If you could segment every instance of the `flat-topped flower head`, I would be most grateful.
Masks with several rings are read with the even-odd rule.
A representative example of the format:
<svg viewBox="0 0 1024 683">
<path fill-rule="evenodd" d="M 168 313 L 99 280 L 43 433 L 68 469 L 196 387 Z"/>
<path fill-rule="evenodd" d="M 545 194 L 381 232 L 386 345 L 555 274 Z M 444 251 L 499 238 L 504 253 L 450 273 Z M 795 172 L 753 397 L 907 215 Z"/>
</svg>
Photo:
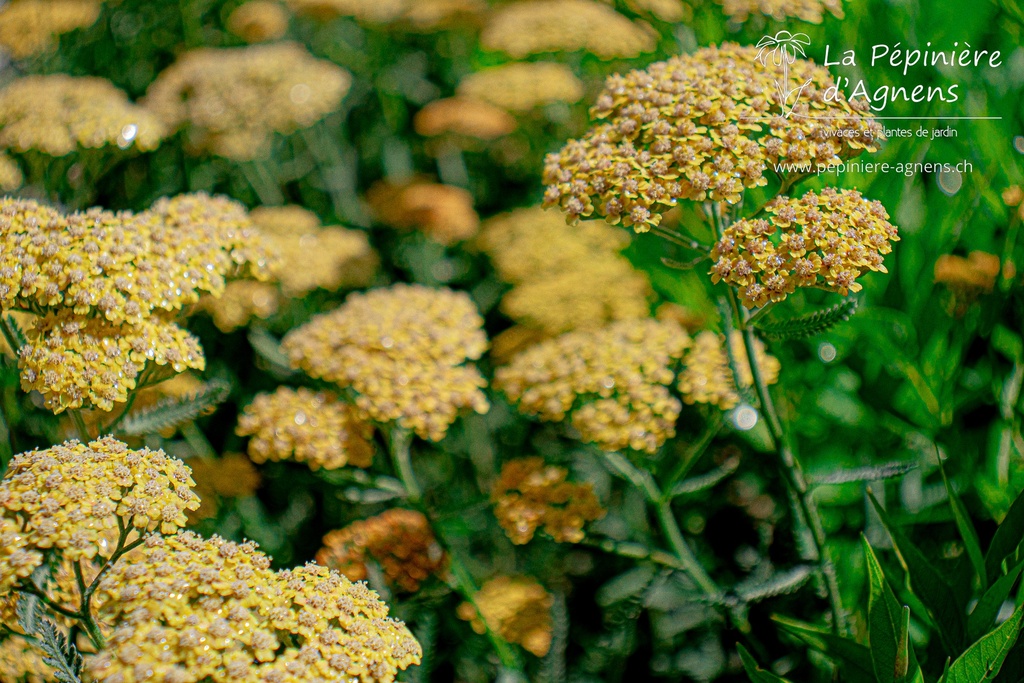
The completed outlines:
<svg viewBox="0 0 1024 683">
<path fill-rule="evenodd" d="M 59 549 L 66 560 L 91 559 L 101 552 L 105 544 L 103 534 L 118 527 L 118 517 L 126 527 L 140 531 L 158 530 L 162 533 L 173 533 L 186 525 L 186 513 L 199 507 L 190 470 L 180 460 L 149 449 L 133 450 L 110 436 L 85 444 L 73 440 L 48 449 L 28 452 L 14 456 L 0 485 L 0 571 L 0 587 L 8 586 L 15 577 L 25 578 L 42 561 L 40 550 Z"/>
<path fill-rule="evenodd" d="M 500 477 L 492 488 L 491 497 L 496 518 L 513 543 L 521 545 L 530 541 L 539 529 L 557 542 L 578 542 L 584 539 L 583 527 L 586 523 L 602 518 L 606 512 L 601 506 L 590 484 L 578 484 L 567 481 L 568 471 L 560 467 L 546 465 L 541 457 L 514 459 L 502 465 Z"/>
<path fill-rule="evenodd" d="M 543 657 L 550 649 L 552 634 L 552 623 L 550 611 L 554 599 L 535 579 L 528 577 L 499 576 L 485 583 L 473 597 L 473 603 L 467 602 L 461 604 L 457 612 L 459 617 L 470 622 L 473 629 L 478 633 L 484 633 L 489 629 L 511 643 L 516 643 L 536 656 Z"/>
<path fill-rule="evenodd" d="M 242 436 L 251 436 L 247 450 L 254 462 L 261 463 L 270 460 L 292 460 L 308 464 L 311 469 L 335 469 L 348 465 L 367 468 L 371 463 L 374 451 L 372 442 L 373 426 L 357 416 L 352 406 L 340 401 L 331 392 L 314 392 L 304 388 L 279 387 L 273 394 L 259 394 L 239 418 L 236 433 Z"/>
<path fill-rule="evenodd" d="M 680 200 L 738 202 L 746 188 L 766 185 L 768 164 L 836 164 L 867 149 L 873 151 L 882 131 L 862 100 L 847 101 L 841 94 L 824 94 L 834 82 L 826 69 L 801 58 L 788 65 L 788 88 L 799 88 L 799 96 L 782 103 L 776 83 L 782 71 L 757 59 L 758 48 L 724 44 L 653 64 L 648 68 L 610 77 L 592 112 L 600 122 L 583 137 L 569 142 L 560 152 L 547 156 L 544 173 L 546 206 L 560 206 L 570 220 L 594 216 L 646 231 Z"/>
<path fill-rule="evenodd" d="M 276 43 L 237 48 L 201 48 L 187 52 L 157 77 L 148 90 L 144 104 L 172 129 L 188 126 L 190 148 L 198 152 L 207 152 L 238 161 L 247 161 L 267 155 L 273 133 L 289 134 L 312 125 L 337 109 L 352 83 L 348 72 L 328 61 L 315 58 L 301 45 L 294 43 Z"/>
<path fill-rule="evenodd" d="M 548 104 L 562 102 L 572 104 L 583 98 L 584 85 L 568 66 L 554 62 L 514 62 L 474 72 L 463 78 L 458 87 L 458 91 L 461 96 L 485 102 L 511 112 L 524 112 Z"/>
<path fill-rule="evenodd" d="M 289 23 L 289 13 L 282 4 L 273 0 L 249 0 L 232 11 L 227 20 L 226 26 L 229 31 L 249 43 L 257 43 L 275 39 L 282 37 L 287 31 Z"/>
<path fill-rule="evenodd" d="M 147 110 L 130 102 L 125 93 L 106 80 L 94 77 L 78 77 L 56 74 L 25 76 L 10 82 L 0 92 L 0 147 L 19 153 L 35 151 L 54 157 L 61 157 L 76 151 L 109 147 L 147 151 L 157 148 L 167 131 L 160 120 Z"/>
<path fill-rule="evenodd" d="M 487 347 L 482 318 L 470 298 L 464 293 L 415 285 L 401 284 L 351 295 L 337 310 L 318 316 L 286 336 L 281 346 L 294 365 L 313 377 L 353 390 L 357 417 L 379 423 L 394 423 L 432 441 L 441 440 L 462 409 L 485 413 L 489 405 L 481 389 L 487 384 L 478 370 L 465 361 L 478 359 Z"/>
<path fill-rule="evenodd" d="M 734 21 L 741 23 L 747 21 L 750 16 L 761 15 L 781 22 L 790 19 L 799 19 L 810 23 L 821 24 L 826 12 L 839 19 L 844 17 L 841 0 L 717 0 L 722 6 L 723 13 Z"/>
<path fill-rule="evenodd" d="M 54 47 L 60 35 L 81 28 L 85 28 L 95 23 L 100 13 L 102 3 L 97 0 L 15 0 L 0 6 L 0 46 L 16 59 L 23 59 L 40 54 Z"/>
<path fill-rule="evenodd" d="M 676 322 L 644 319 L 619 322 L 598 330 L 571 332 L 528 348 L 495 373 L 495 386 L 507 394 L 522 412 L 547 421 L 569 420 L 584 441 L 595 443 L 601 449 L 613 451 L 629 448 L 653 454 L 675 431 L 675 423 L 681 410 L 681 402 L 671 394 L 669 388 L 675 378 L 674 369 L 692 341 Z"/>
<path fill-rule="evenodd" d="M 537 53 L 587 51 L 602 59 L 633 58 L 656 47 L 657 35 L 647 24 L 632 21 L 614 10 L 611 6 L 592 0 L 537 0 L 530 2 L 519 2 L 507 4 L 496 10 L 481 34 L 481 44 L 484 49 L 504 52 L 518 59 Z"/>
<path fill-rule="evenodd" d="M 316 557 L 318 563 L 338 571 L 353 581 L 364 580 L 370 576 L 366 561 L 377 562 L 388 584 L 405 592 L 414 592 L 432 575 L 442 573 L 446 568 L 447 560 L 431 529 L 429 522 L 421 512 L 396 508 L 367 519 L 355 522 L 342 529 L 330 532 L 323 539 L 323 546 Z"/>
<path fill-rule="evenodd" d="M 464 97 L 451 97 L 432 101 L 422 108 L 414 117 L 414 126 L 417 133 L 429 137 L 446 135 L 490 141 L 508 134 L 515 130 L 518 124 L 514 118 L 503 109 L 485 101 Z"/>
<path fill-rule="evenodd" d="M 649 15 L 663 22 L 676 23 L 681 22 L 692 14 L 692 10 L 681 0 L 625 0 L 626 6 L 631 10 L 640 14 Z"/>
<path fill-rule="evenodd" d="M 351 17 L 362 22 L 386 24 L 399 19 L 405 10 L 410 0 L 287 0 L 288 5 L 297 13 L 314 17 L 323 20 L 328 20 L 339 17 Z"/>
<path fill-rule="evenodd" d="M 0 191 L 7 192 L 11 192 L 23 186 L 25 178 L 21 168 L 15 160 L 9 155 L 5 153 L 0 153 Z"/>
<path fill-rule="evenodd" d="M 387 606 L 362 583 L 352 583 L 336 572 L 312 564 L 278 573 L 270 570 L 270 559 L 251 542 L 235 543 L 216 537 L 206 540 L 188 531 L 169 537 L 151 536 L 135 553 L 131 562 L 118 562 L 101 581 L 98 597 L 102 600 L 101 616 L 116 624 L 108 639 L 108 647 L 86 664 L 92 681 L 112 683 L 150 679 L 176 683 L 248 681 L 270 683 L 345 679 L 362 683 L 392 683 L 398 671 L 420 661 L 421 649 L 404 624 L 389 617 Z"/>
<path fill-rule="evenodd" d="M 710 404 L 727 411 L 740 403 L 740 397 L 737 385 L 748 388 L 753 386 L 753 378 L 749 361 L 745 352 L 738 353 L 735 362 L 740 376 L 737 382 L 730 364 L 724 336 L 709 330 L 695 334 L 693 347 L 688 351 L 683 360 L 683 365 L 679 373 L 677 386 L 686 404 Z M 755 340 L 755 353 L 757 362 L 766 384 L 777 383 L 781 366 L 778 360 L 766 352 L 764 345 L 760 340 Z M 742 349 L 744 342 L 742 334 L 733 330 L 731 342 L 734 349 Z"/>
<path fill-rule="evenodd" d="M 737 288 L 742 304 L 751 308 L 783 300 L 798 287 L 815 287 L 844 294 L 860 291 L 862 285 L 855 280 L 867 271 L 887 272 L 882 258 L 892 250 L 891 243 L 899 240 L 897 229 L 888 221 L 889 216 L 881 202 L 865 199 L 858 191 L 826 188 L 819 193 L 809 192 L 800 198 L 777 197 L 765 206 L 765 217 L 737 221 L 724 230 L 721 238 L 712 249 L 711 256 L 715 261 L 711 269 L 713 282 L 723 281 Z"/>
<path fill-rule="evenodd" d="M 620 252 L 630 243 L 627 235 L 601 221 L 583 221 L 573 230 L 566 230 L 563 219 L 557 212 L 532 208 L 517 210 L 491 218 L 485 224 L 476 244 L 490 256 L 499 276 L 514 287 L 502 298 L 501 307 L 503 312 L 517 322 L 553 335 L 577 329 L 593 329 L 618 320 L 643 318 L 649 314 L 650 286 L 645 276 L 634 268 Z"/>
<path fill-rule="evenodd" d="M 417 230 L 433 241 L 446 245 L 451 245 L 475 236 L 480 226 L 480 219 L 474 207 L 472 194 L 463 188 L 418 180 L 404 184 L 395 184 L 385 181 L 378 182 L 367 192 L 367 200 L 376 219 L 385 224 L 401 230 Z"/>
</svg>

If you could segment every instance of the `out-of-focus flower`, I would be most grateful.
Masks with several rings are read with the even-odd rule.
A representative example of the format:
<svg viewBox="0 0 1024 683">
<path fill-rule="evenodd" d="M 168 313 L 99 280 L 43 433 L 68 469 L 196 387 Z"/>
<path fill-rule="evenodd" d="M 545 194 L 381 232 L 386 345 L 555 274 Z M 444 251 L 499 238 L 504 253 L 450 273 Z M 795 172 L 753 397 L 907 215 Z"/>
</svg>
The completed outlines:
<svg viewBox="0 0 1024 683">
<path fill-rule="evenodd" d="M 410 29 L 414 31 L 434 31 L 468 19 L 472 19 L 488 10 L 486 0 L 287 0 L 288 4 L 298 13 L 324 20 L 340 17 L 350 17 L 362 23 L 389 25 L 393 27 Z"/>
<path fill-rule="evenodd" d="M 1024 190 L 1019 186 L 1015 185 L 1007 188 L 1002 194 L 1002 198 L 1005 204 L 1009 207 L 1018 207 L 1018 215 L 1021 220 L 1024 220 Z"/>
<path fill-rule="evenodd" d="M 934 278 L 935 282 L 944 284 L 953 289 L 975 290 L 979 293 L 990 293 L 1001 270 L 1000 260 L 997 255 L 979 251 L 971 251 L 966 258 L 957 255 L 947 254 L 940 256 L 937 260 L 934 267 Z"/>
<path fill-rule="evenodd" d="M 785 162 L 811 166 L 836 164 L 867 149 L 873 151 L 882 131 L 863 100 L 846 101 L 842 96 L 826 99 L 823 93 L 834 83 L 828 70 L 802 58 L 789 65 L 789 89 L 795 83 L 802 93 L 787 117 L 776 84 L 781 72 L 758 61 L 758 48 L 725 44 L 654 64 L 644 70 L 610 77 L 592 112 L 601 122 L 583 138 L 571 141 L 558 153 L 549 155 L 544 165 L 545 206 L 559 205 L 571 221 L 596 215 L 642 232 L 659 223 L 662 215 L 680 200 L 739 202 L 745 188 L 766 185 L 765 171 L 768 163 Z"/>
<path fill-rule="evenodd" d="M 96 149 L 111 146 L 149 151 L 157 147 L 167 131 L 159 119 L 145 109 L 130 102 L 124 92 L 102 78 L 57 75 L 28 75 L 13 81 L 0 90 L 0 147 L 19 153 L 34 150 L 58 158 L 82 149 Z"/>
<path fill-rule="evenodd" d="M 587 522 L 602 518 L 605 514 L 590 484 L 577 484 L 566 481 L 569 472 L 563 468 L 546 465 L 541 457 L 532 457 L 508 461 L 503 465 L 499 479 L 492 488 L 491 496 L 496 518 L 514 544 L 524 544 L 530 541 L 539 527 L 557 542 L 579 542 L 584 538 L 583 527 Z"/>
<path fill-rule="evenodd" d="M 341 573 L 353 581 L 366 580 L 369 574 L 366 562 L 371 560 L 379 564 L 387 583 L 407 592 L 415 592 L 429 576 L 445 571 L 446 557 L 436 540 L 426 517 L 420 512 L 396 508 L 365 520 L 354 522 L 343 529 L 330 532 L 323 538 L 323 546 L 316 556 L 317 562 Z"/>
<path fill-rule="evenodd" d="M 516 120 L 505 110 L 483 101 L 466 97 L 452 97 L 432 101 L 422 108 L 414 117 L 414 126 L 417 133 L 424 136 L 436 136 L 448 134 L 489 141 L 511 133 L 517 126 Z"/>
<path fill-rule="evenodd" d="M 693 347 L 686 353 L 678 379 L 678 388 L 687 404 L 700 403 L 714 405 L 723 410 L 728 410 L 736 406 L 740 400 L 736 381 L 731 368 L 727 351 L 724 346 L 724 337 L 710 330 L 705 330 L 695 335 Z M 766 352 L 764 345 L 759 339 L 755 341 L 755 357 L 766 384 L 774 384 L 778 379 L 781 366 L 778 360 Z M 736 354 L 735 362 L 740 375 L 739 382 L 742 387 L 749 387 L 754 384 L 750 365 L 745 350 Z M 731 341 L 733 348 L 742 350 L 744 342 L 742 334 L 734 330 Z"/>
<path fill-rule="evenodd" d="M 360 21 L 371 23 L 389 23 L 398 19 L 404 12 L 410 0 L 286 0 L 295 12 L 323 20 L 327 20 L 339 17 L 352 17 Z"/>
<path fill-rule="evenodd" d="M 459 84 L 458 91 L 461 96 L 493 105 L 509 111 L 522 112 L 554 102 L 576 103 L 584 96 L 583 84 L 568 66 L 553 62 L 516 62 L 482 70 L 466 76 Z"/>
<path fill-rule="evenodd" d="M 841 0 L 716 0 L 722 5 L 724 14 L 736 22 L 744 22 L 752 15 L 762 15 L 780 22 L 793 18 L 820 25 L 826 11 L 841 20 L 844 16 Z"/>
<path fill-rule="evenodd" d="M 681 0 L 626 0 L 626 6 L 633 11 L 642 14 L 649 14 L 661 21 L 671 23 L 681 22 L 691 16 L 692 10 Z"/>
<path fill-rule="evenodd" d="M 42 53 L 55 45 L 60 35 L 79 28 L 85 28 L 94 24 L 100 13 L 101 3 L 96 0 L 15 0 L 0 6 L 0 46 L 7 51 L 16 59 L 22 59 Z"/>
<path fill-rule="evenodd" d="M 479 17 L 485 14 L 490 9 L 486 0 L 405 0 L 406 5 L 399 19 L 399 25 L 417 31 L 434 31 L 456 25 L 460 23 L 477 23 Z"/>
<path fill-rule="evenodd" d="M 437 242 L 448 245 L 471 238 L 477 233 L 480 224 L 479 217 L 473 207 L 473 196 L 463 188 L 434 183 L 415 181 L 401 186 L 382 181 L 375 184 L 367 194 L 367 200 L 377 220 L 398 229 L 415 229 Z"/>
<path fill-rule="evenodd" d="M 45 450 L 32 451 L 13 456 L 0 488 L 0 590 L 6 589 L 19 578 L 27 577 L 42 561 L 41 550 L 59 549 L 66 560 L 92 559 L 101 549 L 101 537 L 106 531 L 117 528 L 117 518 L 140 532 L 157 529 L 162 533 L 174 533 L 186 524 L 186 511 L 199 508 L 199 500 L 191 490 L 194 485 L 189 468 L 177 459 L 149 449 L 133 450 L 110 436 L 85 444 L 73 440 Z"/>
<path fill-rule="evenodd" d="M 226 26 L 229 31 L 249 43 L 257 43 L 280 38 L 287 32 L 289 21 L 289 15 L 286 9 L 280 3 L 273 0 L 249 0 L 237 8 L 229 15 Z"/>
<path fill-rule="evenodd" d="M 20 167 L 15 160 L 5 153 L 0 153 L 0 190 L 7 192 L 13 191 L 21 187 L 24 182 L 24 175 Z"/>
<path fill-rule="evenodd" d="M 491 340 L 491 349 L 488 355 L 496 366 L 505 365 L 520 352 L 533 345 L 549 337 L 550 336 L 535 328 L 522 325 L 515 325 L 500 333 Z"/>
<path fill-rule="evenodd" d="M 584 440 L 610 451 L 628 448 L 653 453 L 675 433 L 675 422 L 681 410 L 681 402 L 670 394 L 669 387 L 675 378 L 673 370 L 692 341 L 676 322 L 645 319 L 618 322 L 599 330 L 571 332 L 528 348 L 508 365 L 496 370 L 494 385 L 505 392 L 521 411 L 547 421 L 561 421 L 568 418 Z"/>
<path fill-rule="evenodd" d="M 464 363 L 480 358 L 487 346 L 482 319 L 471 299 L 464 293 L 415 285 L 399 284 L 352 295 L 334 312 L 323 314 L 285 336 L 281 347 L 295 365 L 311 376 L 353 390 L 357 416 L 377 423 L 396 423 L 427 440 L 441 440 L 461 410 L 470 409 L 482 414 L 490 408 L 482 389 L 487 383 L 476 367 Z"/>
<path fill-rule="evenodd" d="M 188 125 L 190 145 L 197 151 L 205 151 L 238 161 L 247 161 L 267 155 L 273 133 L 289 134 L 312 125 L 337 109 L 351 85 L 351 77 L 348 72 L 328 61 L 315 58 L 301 45 L 294 43 L 275 43 L 238 48 L 201 48 L 186 53 L 159 75 L 149 88 L 144 104 L 172 129 Z"/>
<path fill-rule="evenodd" d="M 628 236 L 603 222 L 595 221 L 583 222 L 568 231 L 558 213 L 533 209 L 520 209 L 489 219 L 476 243 L 491 257 L 500 278 L 515 285 L 502 299 L 502 310 L 514 320 L 549 334 L 558 334 L 576 329 L 596 328 L 613 321 L 646 317 L 649 311 L 650 286 L 645 276 L 636 270 L 619 252 L 629 244 Z"/>
<path fill-rule="evenodd" d="M 881 202 L 867 200 L 857 191 L 825 188 L 818 195 L 810 191 L 801 198 L 777 197 L 765 206 L 766 218 L 740 220 L 726 228 L 710 254 L 714 261 L 711 272 L 713 282 L 723 281 L 737 288 L 742 302 L 747 308 L 783 300 L 798 287 L 817 287 L 845 294 L 863 289 L 856 279 L 866 271 L 887 272 L 882 257 L 892 251 L 891 243 L 899 240 L 897 228 L 888 222 L 889 216 Z"/>
<path fill-rule="evenodd" d="M 488 628 L 509 642 L 517 643 L 536 656 L 543 657 L 550 649 L 552 635 L 551 608 L 554 598 L 535 580 L 528 577 L 499 576 L 485 583 L 473 598 L 473 603 L 465 602 L 458 607 L 457 614 L 463 620 L 470 621 L 473 629 L 478 633 L 485 633 Z"/>
<path fill-rule="evenodd" d="M 371 442 L 373 427 L 355 414 L 353 408 L 328 392 L 315 393 L 305 388 L 280 387 L 272 394 L 261 394 L 242 412 L 235 432 L 241 436 L 251 436 L 247 450 L 254 462 L 261 463 L 270 460 L 291 460 L 307 463 L 311 469 L 335 469 L 346 465 L 367 467 L 371 464 L 374 450 Z"/>
<path fill-rule="evenodd" d="M 495 11 L 482 33 L 481 44 L 485 49 L 504 52 L 518 59 L 537 53 L 587 51 L 603 59 L 636 57 L 655 48 L 657 35 L 647 24 L 630 20 L 607 5 L 591 0 L 536 0 L 508 4 Z"/>
<path fill-rule="evenodd" d="M 96 682 L 134 681 L 139 670 L 152 679 L 175 683 L 257 681 L 262 683 L 349 679 L 370 683 L 393 683 L 397 672 L 419 662 L 422 650 L 403 623 L 388 617 L 388 607 L 362 583 L 352 583 L 339 574 L 313 564 L 281 572 L 270 571 L 270 560 L 251 543 L 234 543 L 218 538 L 202 539 L 189 531 L 170 537 L 150 536 L 129 562 L 119 562 L 102 578 L 98 594 L 103 603 L 100 614 L 116 623 L 105 650 L 87 662 L 88 674 Z"/>
<path fill-rule="evenodd" d="M 220 297 L 203 297 L 198 308 L 209 313 L 215 325 L 225 334 L 245 326 L 254 318 L 267 319 L 274 315 L 279 309 L 282 295 L 272 283 L 249 280 L 237 280 L 228 283 Z"/>
<path fill-rule="evenodd" d="M 54 676 L 52 669 L 45 663 L 40 649 L 19 635 L 11 634 L 0 642 L 0 680 L 11 683 L 51 683 L 57 680 Z"/>
<path fill-rule="evenodd" d="M 193 479 L 196 483 L 195 491 L 201 502 L 199 509 L 189 513 L 189 524 L 216 516 L 218 511 L 220 499 L 245 497 L 254 494 L 262 482 L 259 472 L 248 457 L 239 453 L 229 453 L 217 458 L 195 458 L 190 461 Z"/>
</svg>

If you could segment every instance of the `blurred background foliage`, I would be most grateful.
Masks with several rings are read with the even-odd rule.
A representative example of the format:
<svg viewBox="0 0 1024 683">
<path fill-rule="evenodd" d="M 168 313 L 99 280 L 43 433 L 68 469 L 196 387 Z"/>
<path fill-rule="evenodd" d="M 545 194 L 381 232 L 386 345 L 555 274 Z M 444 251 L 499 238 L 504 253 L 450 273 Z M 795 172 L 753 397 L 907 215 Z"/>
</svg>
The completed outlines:
<svg viewBox="0 0 1024 683">
<path fill-rule="evenodd" d="M 869 487 L 893 520 L 953 577 L 968 563 L 938 467 L 939 457 L 985 543 L 1024 484 L 1024 437 L 1021 432 L 1024 361 L 1021 214 L 1002 194 L 1024 180 L 1024 10 L 1016 0 L 850 0 L 815 24 L 790 15 L 815 2 L 778 2 L 776 17 L 754 11 L 744 21 L 710 0 L 604 3 L 639 30 L 644 48 L 625 58 L 594 55 L 621 44 L 621 26 L 592 26 L 584 48 L 552 49 L 518 59 L 564 65 L 582 87 L 573 97 L 495 111 L 485 83 L 479 113 L 463 100 L 448 114 L 433 103 L 465 93 L 469 75 L 518 60 L 483 43 L 497 14 L 513 3 L 429 0 L 406 2 L 249 2 L 249 24 L 237 0 L 112 0 L 101 4 L 95 22 L 60 35 L 38 52 L 11 58 L 2 71 L 3 88 L 36 73 L 100 77 L 141 103 L 157 77 L 192 49 L 242 47 L 249 40 L 293 41 L 351 74 L 351 85 L 339 108 L 288 134 L 276 134 L 251 159 L 228 158 L 199 147 L 188 124 L 148 151 L 128 143 L 55 156 L 8 146 L 26 182 L 11 193 L 78 210 L 91 205 L 140 211 L 162 196 L 198 191 L 226 194 L 249 207 L 301 204 L 326 225 L 362 231 L 380 256 L 380 269 L 355 287 L 406 281 L 466 290 L 484 314 L 495 351 L 480 364 L 489 377 L 501 351 L 525 343 L 499 303 L 510 287 L 473 238 L 479 219 L 541 203 L 541 160 L 590 125 L 588 111 L 606 76 L 723 40 L 748 44 L 783 28 L 808 34 L 812 60 L 855 49 L 861 64 L 832 71 L 877 86 L 957 83 L 957 103 L 889 103 L 885 117 L 937 117 L 927 121 L 886 121 L 888 126 L 952 127 L 955 137 L 890 139 L 870 162 L 970 162 L 964 173 L 847 173 L 805 180 L 801 188 L 852 187 L 885 204 L 902 238 L 886 261 L 890 274 L 868 274 L 852 319 L 816 336 L 769 345 L 783 368 L 774 394 L 816 491 L 855 632 L 863 633 L 868 587 L 861 532 L 893 576 L 902 575 L 888 535 L 865 494 Z M 495 391 L 489 414 L 464 417 L 441 442 L 414 444 L 415 465 L 446 536 L 460 546 L 478 580 L 501 574 L 534 576 L 551 595 L 551 651 L 526 663 L 531 678 L 544 681 L 745 680 L 736 642 L 794 681 L 831 680 L 829 668 L 769 620 L 774 613 L 820 624 L 825 609 L 799 559 L 785 487 L 771 461 L 762 425 L 747 430 L 735 409 L 723 417 L 686 406 L 675 437 L 649 464 L 666 473 L 695 444 L 711 439 L 692 476 L 708 475 L 675 501 L 674 511 L 703 564 L 731 594 L 731 614 L 688 598 L 689 578 L 646 556 L 662 544 L 637 490 L 624 485 L 561 428 L 524 419 Z M 326 533 L 396 506 L 397 493 L 354 468 L 312 471 L 300 463 L 251 464 L 235 428 L 238 412 L 258 394 L 298 380 L 276 344 L 287 331 L 343 301 L 347 285 L 285 297 L 249 320 L 244 292 L 242 323 L 219 321 L 200 310 L 188 322 L 207 352 L 206 378 L 226 381 L 231 396 L 215 413 L 146 439 L 191 462 L 205 502 L 194 523 L 205 533 L 256 540 L 282 567 L 312 559 Z M 538 537 L 525 546 L 512 545 L 492 515 L 488 496 L 503 461 L 534 454 L 592 485 L 608 515 L 588 527 L 588 540 L 571 547 Z M 428 652 L 425 664 L 406 673 L 407 680 L 485 681 L 496 675 L 487 640 L 456 615 L 458 600 L 436 578 L 413 594 L 395 594 L 372 572 L 369 580 L 410 624 Z M 711 282 L 702 269 L 681 272 L 662 264 L 675 248 L 647 234 L 623 244 L 625 257 L 650 280 L 649 312 L 668 302 L 690 329 L 719 326 Z M 873 45 L 926 43 L 1003 51 L 1003 68 L 916 68 L 909 75 L 865 63 Z M 0 378 L 10 455 L 70 433 L 20 392 L 16 366 L 8 361 Z M 837 295 L 809 290 L 791 296 L 776 315 L 796 316 L 836 302 Z M 912 638 L 924 654 L 935 635 L 926 615 L 912 604 Z M 573 13 L 563 13 L 548 30 L 572 34 Z M 897 476 L 866 483 L 859 468 Z M 675 220 L 692 227 L 697 209 L 683 209 Z M 971 115 L 994 119 L 941 121 Z M 429 187 L 411 199 L 409 187 Z"/>
</svg>

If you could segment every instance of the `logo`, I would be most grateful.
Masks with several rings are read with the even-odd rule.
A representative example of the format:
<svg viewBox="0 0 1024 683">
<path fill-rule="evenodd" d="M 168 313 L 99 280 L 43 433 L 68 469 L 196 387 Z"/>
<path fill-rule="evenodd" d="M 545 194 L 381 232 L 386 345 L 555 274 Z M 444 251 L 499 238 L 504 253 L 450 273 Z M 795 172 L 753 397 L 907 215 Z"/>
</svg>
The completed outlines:
<svg viewBox="0 0 1024 683">
<path fill-rule="evenodd" d="M 764 66 L 768 66 L 769 60 L 776 67 L 781 68 L 782 78 L 774 81 L 781 103 L 785 118 L 789 118 L 803 91 L 811 82 L 810 80 L 790 89 L 789 67 L 799 58 L 807 58 L 803 48 L 810 45 L 810 39 L 808 35 L 803 33 L 793 33 L 783 30 L 772 36 L 765 36 L 757 43 L 756 47 L 760 48 L 755 58 Z M 792 97 L 793 104 L 788 104 Z"/>
</svg>

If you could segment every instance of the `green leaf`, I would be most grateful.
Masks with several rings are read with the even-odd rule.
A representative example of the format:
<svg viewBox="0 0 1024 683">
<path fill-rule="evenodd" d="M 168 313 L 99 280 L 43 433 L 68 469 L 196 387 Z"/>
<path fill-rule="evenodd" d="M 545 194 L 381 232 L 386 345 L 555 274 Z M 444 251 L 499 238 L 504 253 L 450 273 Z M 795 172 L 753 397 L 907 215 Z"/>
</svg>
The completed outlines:
<svg viewBox="0 0 1024 683">
<path fill-rule="evenodd" d="M 954 661 L 939 683 L 981 683 L 992 680 L 998 673 L 1011 649 L 1017 641 L 1021 628 L 1024 605 L 1016 609 L 1010 618 L 998 627 L 978 640 Z"/>
<path fill-rule="evenodd" d="M 45 612 L 42 604 L 38 599 L 19 596 L 16 611 L 21 628 L 43 652 L 43 662 L 52 669 L 48 671 L 58 683 L 82 683 L 79 678 L 83 665 L 83 659 L 76 647 L 54 623 L 45 617 Z"/>
<path fill-rule="evenodd" d="M 130 436 L 140 436 L 163 431 L 193 420 L 227 399 L 231 386 L 223 380 L 211 380 L 195 393 L 178 398 L 165 398 L 151 406 L 131 413 L 119 424 L 116 431 L 119 435 Z"/>
<path fill-rule="evenodd" d="M 900 529 L 895 526 L 874 495 L 869 492 L 869 498 L 892 540 L 899 559 L 908 576 L 910 590 L 921 601 L 939 632 L 945 650 L 948 655 L 954 655 L 962 651 L 965 641 L 966 627 L 964 621 L 965 605 L 959 604 L 954 600 L 952 588 L 935 566 L 909 539 Z"/>
<path fill-rule="evenodd" d="M 917 463 L 897 461 L 880 465 L 841 470 L 828 474 L 813 476 L 809 482 L 813 485 L 830 485 L 857 482 L 865 482 L 883 480 L 898 477 L 918 467 Z"/>
<path fill-rule="evenodd" d="M 294 374 L 295 371 L 288 356 L 282 351 L 280 343 L 271 333 L 260 327 L 252 327 L 247 335 L 250 345 L 260 358 L 268 364 L 276 376 L 283 377 Z"/>
<path fill-rule="evenodd" d="M 736 585 L 735 590 L 738 597 L 746 603 L 752 603 L 780 595 L 793 593 L 806 583 L 813 574 L 812 568 L 806 565 L 800 565 L 791 569 L 776 573 L 767 580 L 751 584 L 743 583 Z"/>
<path fill-rule="evenodd" d="M 898 602 L 888 583 L 883 570 L 867 540 L 862 538 L 867 562 L 869 585 L 868 632 L 872 664 L 878 683 L 904 683 L 924 680 L 908 637 L 909 610 Z"/>
<path fill-rule="evenodd" d="M 742 663 L 748 676 L 753 683 L 791 683 L 786 679 L 778 676 L 760 667 L 755 660 L 750 654 L 741 644 L 737 643 L 737 649 L 741 658 Z"/>
<path fill-rule="evenodd" d="M 690 495 L 711 488 L 736 471 L 739 465 L 739 458 L 730 458 L 720 466 L 704 474 L 681 481 L 672 488 L 671 497 Z"/>
<path fill-rule="evenodd" d="M 966 509 L 954 490 L 947 476 L 940 459 L 939 466 L 953 513 L 956 525 L 964 542 L 969 559 L 981 583 L 982 590 L 988 587 L 988 579 L 985 562 L 981 551 L 979 539 L 975 528 Z"/>
<path fill-rule="evenodd" d="M 595 597 L 598 604 L 605 607 L 628 599 L 637 599 L 647 590 L 657 573 L 655 567 L 645 563 L 621 574 L 601 586 Z"/>
<path fill-rule="evenodd" d="M 1024 491 L 1013 502 L 1003 520 L 997 528 L 984 559 L 987 578 L 989 582 L 994 582 L 1002 571 L 1003 561 L 1016 553 L 1024 537 Z"/>
<path fill-rule="evenodd" d="M 868 648 L 851 639 L 835 635 L 828 629 L 778 615 L 773 615 L 772 619 L 784 630 L 831 659 L 843 673 L 844 680 L 850 683 L 875 683 L 875 678 L 871 663 L 871 654 Z"/>
<path fill-rule="evenodd" d="M 972 642 L 978 638 L 992 626 L 1006 600 L 1013 589 L 1024 566 L 1024 560 L 1013 567 L 1008 573 L 997 578 L 983 594 L 968 617 L 968 637 Z"/>
<path fill-rule="evenodd" d="M 823 332 L 841 322 L 848 320 L 858 306 L 858 299 L 848 299 L 829 308 L 818 310 L 806 315 L 779 321 L 765 321 L 754 324 L 764 337 L 774 340 L 806 338 Z"/>
</svg>

